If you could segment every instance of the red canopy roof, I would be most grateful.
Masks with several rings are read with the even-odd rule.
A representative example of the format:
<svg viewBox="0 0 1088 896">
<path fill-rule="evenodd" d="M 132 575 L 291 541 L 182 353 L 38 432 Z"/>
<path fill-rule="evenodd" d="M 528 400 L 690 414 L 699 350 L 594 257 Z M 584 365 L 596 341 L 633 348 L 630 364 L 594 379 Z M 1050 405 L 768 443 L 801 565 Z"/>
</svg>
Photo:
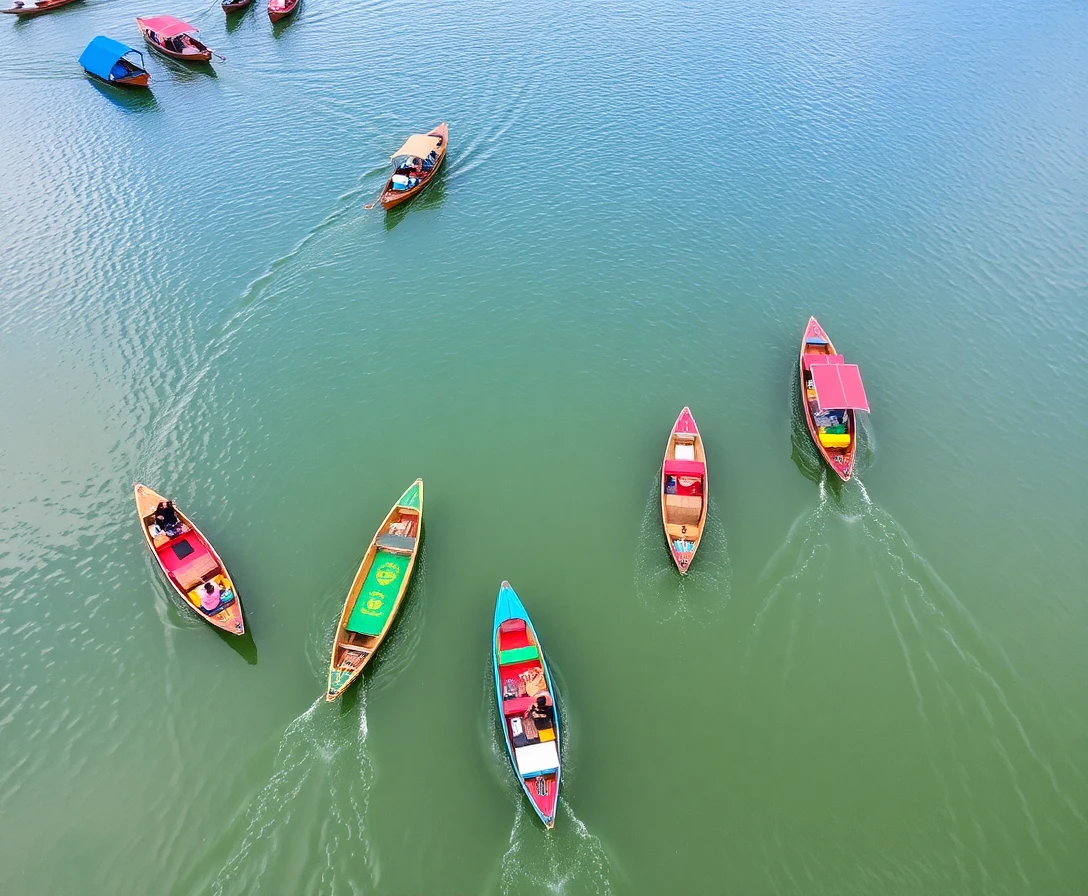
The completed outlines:
<svg viewBox="0 0 1088 896">
<path fill-rule="evenodd" d="M 694 477 L 701 478 L 705 475 L 705 464 L 697 461 L 669 459 L 665 461 L 664 468 L 665 475 Z"/>
<path fill-rule="evenodd" d="M 820 410 L 832 410 L 851 409 L 869 411 L 869 406 L 858 366 L 853 364 L 825 364 L 813 364 L 810 368 Z"/>
<path fill-rule="evenodd" d="M 807 353 L 803 355 L 805 370 L 810 369 L 813 365 L 823 363 L 844 364 L 844 356 L 836 354 Z"/>
<path fill-rule="evenodd" d="M 162 15 L 138 19 L 145 28 L 164 38 L 174 37 L 186 33 L 198 33 L 198 29 L 192 25 L 168 15 Z"/>
</svg>

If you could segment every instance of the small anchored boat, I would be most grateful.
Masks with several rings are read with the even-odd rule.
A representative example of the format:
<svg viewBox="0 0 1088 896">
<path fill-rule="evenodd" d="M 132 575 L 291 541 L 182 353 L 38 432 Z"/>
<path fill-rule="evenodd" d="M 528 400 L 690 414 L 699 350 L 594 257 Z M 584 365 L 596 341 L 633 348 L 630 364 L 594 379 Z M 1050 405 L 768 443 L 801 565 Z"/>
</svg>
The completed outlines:
<svg viewBox="0 0 1088 896">
<path fill-rule="evenodd" d="M 700 433 L 689 408 L 685 407 L 678 417 L 670 433 L 661 470 L 660 494 L 662 522 L 669 551 L 681 575 L 686 574 L 698 548 L 704 531 L 708 510 L 708 484 L 705 453 Z"/>
<path fill-rule="evenodd" d="M 559 719 L 552 679 L 532 623 L 522 603 L 508 582 L 503 581 L 497 598 L 493 623 L 493 666 L 499 717 L 512 766 L 522 788 L 538 816 L 547 828 L 553 828 L 557 809 L 561 772 Z"/>
<path fill-rule="evenodd" d="M 244 10 L 252 3 L 252 0 L 222 0 L 221 7 L 225 14 Z"/>
<path fill-rule="evenodd" d="M 170 16 L 161 15 L 150 17 L 137 17 L 136 22 L 145 40 L 151 47 L 164 55 L 188 62 L 210 62 L 214 52 L 195 36 L 200 32 L 195 26 Z"/>
<path fill-rule="evenodd" d="M 170 585 L 184 602 L 199 616 L 213 626 L 231 634 L 242 635 L 245 630 L 241 603 L 226 567 L 210 543 L 190 520 L 179 509 L 174 509 L 179 524 L 164 531 L 155 522 L 156 508 L 167 499 L 148 487 L 138 483 L 134 486 L 136 506 L 145 541 Z"/>
<path fill-rule="evenodd" d="M 328 702 L 334 701 L 357 678 L 385 640 L 403 600 L 414 569 L 420 547 L 423 505 L 423 480 L 417 479 L 395 504 L 372 539 L 350 588 L 338 623 L 331 654 L 326 696 Z"/>
<path fill-rule="evenodd" d="M 21 17 L 33 17 L 53 11 L 76 1 L 75 0 L 31 0 L 15 0 L 10 8 L 0 10 L 0 12 Z"/>
<path fill-rule="evenodd" d="M 821 456 L 844 482 L 852 477 L 857 445 L 856 411 L 870 411 L 858 365 L 844 363 L 843 355 L 837 354 L 833 344 L 814 317 L 810 317 L 802 340 L 799 359 L 801 400 L 809 432 Z"/>
<path fill-rule="evenodd" d="M 300 4 L 300 0 L 269 0 L 267 8 L 268 16 L 271 22 L 274 23 L 293 14 L 297 9 Z"/>
<path fill-rule="evenodd" d="M 387 210 L 405 202 L 424 190 L 438 171 L 445 156 L 448 142 L 448 126 L 445 122 L 426 134 L 412 135 L 391 158 L 395 169 L 379 198 L 381 205 Z"/>
<path fill-rule="evenodd" d="M 88 45 L 79 58 L 79 63 L 88 74 L 97 79 L 111 85 L 146 88 L 150 86 L 150 76 L 144 66 L 143 53 L 120 42 L 104 36 L 96 36 Z"/>
</svg>

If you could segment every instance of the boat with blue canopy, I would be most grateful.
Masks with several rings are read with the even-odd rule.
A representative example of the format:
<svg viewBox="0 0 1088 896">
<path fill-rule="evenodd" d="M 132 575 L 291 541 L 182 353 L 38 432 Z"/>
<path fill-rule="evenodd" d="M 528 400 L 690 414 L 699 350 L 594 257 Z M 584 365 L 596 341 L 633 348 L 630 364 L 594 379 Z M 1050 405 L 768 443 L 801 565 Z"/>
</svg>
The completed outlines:
<svg viewBox="0 0 1088 896">
<path fill-rule="evenodd" d="M 88 74 L 102 81 L 112 85 L 146 88 L 150 86 L 150 76 L 144 67 L 143 53 L 120 42 L 104 36 L 96 36 L 88 45 L 79 58 L 79 63 Z"/>
</svg>

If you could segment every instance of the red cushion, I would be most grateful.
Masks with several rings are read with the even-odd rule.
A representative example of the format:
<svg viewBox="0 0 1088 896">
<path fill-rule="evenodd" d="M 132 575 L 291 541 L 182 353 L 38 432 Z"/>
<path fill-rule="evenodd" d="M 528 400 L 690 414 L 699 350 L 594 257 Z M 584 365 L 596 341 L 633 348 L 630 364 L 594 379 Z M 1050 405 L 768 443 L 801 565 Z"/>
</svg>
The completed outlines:
<svg viewBox="0 0 1088 896">
<path fill-rule="evenodd" d="M 535 697 L 525 696 L 503 701 L 503 715 L 510 716 L 523 714 L 535 701 Z"/>
<path fill-rule="evenodd" d="M 524 631 L 526 628 L 526 622 L 522 619 L 509 619 L 501 623 L 499 628 L 500 632 L 511 632 Z"/>
</svg>

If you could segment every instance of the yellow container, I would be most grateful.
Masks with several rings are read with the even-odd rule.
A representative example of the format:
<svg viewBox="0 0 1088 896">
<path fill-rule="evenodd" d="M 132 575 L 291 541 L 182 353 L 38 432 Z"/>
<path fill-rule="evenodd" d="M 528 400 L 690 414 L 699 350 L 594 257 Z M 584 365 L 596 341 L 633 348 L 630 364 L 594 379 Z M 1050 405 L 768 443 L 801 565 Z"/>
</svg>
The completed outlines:
<svg viewBox="0 0 1088 896">
<path fill-rule="evenodd" d="M 822 446 L 829 448 L 845 448 L 849 447 L 851 440 L 849 434 L 836 434 L 821 432 L 819 434 L 819 440 Z"/>
</svg>

